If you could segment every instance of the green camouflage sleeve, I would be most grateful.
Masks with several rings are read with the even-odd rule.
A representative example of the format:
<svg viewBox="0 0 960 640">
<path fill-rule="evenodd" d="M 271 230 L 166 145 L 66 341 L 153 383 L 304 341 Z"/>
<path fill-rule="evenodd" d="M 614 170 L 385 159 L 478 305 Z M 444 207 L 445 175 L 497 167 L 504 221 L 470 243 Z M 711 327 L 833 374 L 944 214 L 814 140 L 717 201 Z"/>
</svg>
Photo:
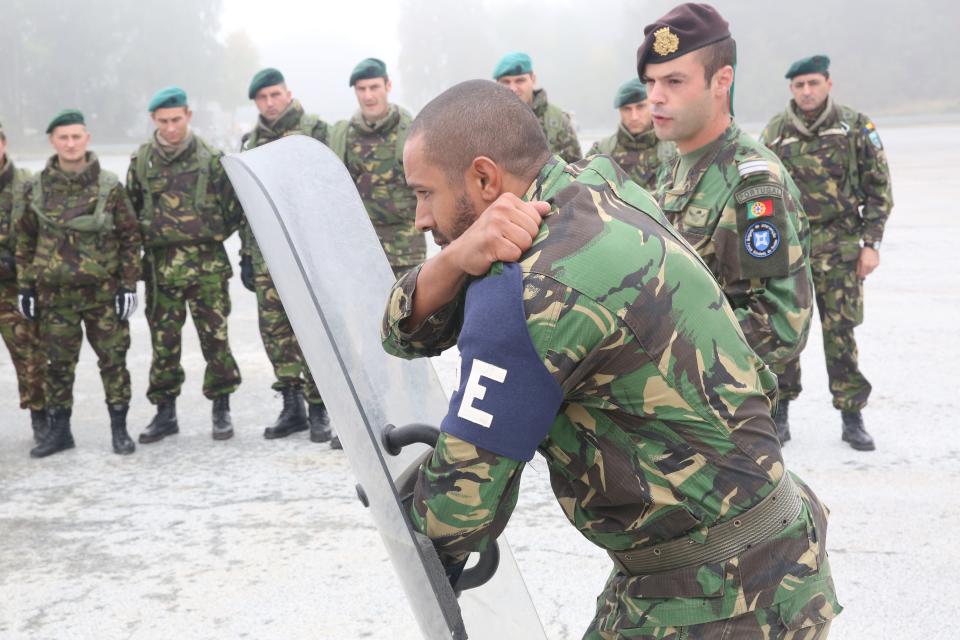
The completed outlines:
<svg viewBox="0 0 960 640">
<path fill-rule="evenodd" d="M 433 540 L 442 560 L 447 564 L 463 560 L 468 552 L 484 550 L 503 530 L 517 502 L 520 478 L 524 463 L 495 454 L 448 434 L 442 434 L 434 454 L 422 467 L 414 495 L 411 516 L 414 526 Z M 608 310 L 580 293 L 540 274 L 525 274 L 524 279 L 524 308 L 532 344 L 547 369 L 563 390 L 579 384 L 583 360 L 607 340 L 621 340 L 619 322 Z"/>
<path fill-rule="evenodd" d="M 218 155 L 212 160 L 211 177 L 216 189 L 218 206 L 224 221 L 226 237 L 228 237 L 240 228 L 243 220 L 243 213 L 242 208 L 221 162 L 222 155 Z"/>
<path fill-rule="evenodd" d="M 569 115 L 565 113 L 563 119 L 563 125 L 557 136 L 554 147 L 553 152 L 562 156 L 567 163 L 575 163 L 583 158 L 582 152 L 572 120 Z"/>
<path fill-rule="evenodd" d="M 15 233 L 16 238 L 15 251 L 15 256 L 17 268 L 17 279 L 18 287 L 22 289 L 32 289 L 36 283 L 36 271 L 33 264 L 37 241 L 38 221 L 32 206 L 28 204 L 16 224 Z M 31 203 L 31 196 L 32 186 L 28 186 L 23 193 L 27 203 Z"/>
<path fill-rule="evenodd" d="M 113 213 L 114 231 L 117 237 L 119 248 L 119 272 L 117 276 L 122 287 L 135 291 L 137 282 L 141 274 L 140 256 L 141 246 L 141 240 L 138 223 L 131 203 L 123 186 L 117 185 L 111 195 L 108 205 Z"/>
<path fill-rule="evenodd" d="M 132 154 L 126 177 L 125 184 L 126 192 L 132 206 L 135 216 L 139 218 L 138 213 L 142 211 L 144 199 L 140 182 L 137 176 L 135 167 L 137 158 L 136 154 Z"/>
<path fill-rule="evenodd" d="M 400 277 L 391 289 L 381 325 L 381 341 L 386 352 L 392 355 L 407 359 L 437 355 L 455 344 L 462 324 L 463 316 L 463 303 L 465 296 L 466 286 L 461 292 L 458 297 L 428 317 L 418 326 L 409 331 L 405 331 L 399 326 L 411 315 L 417 279 L 421 267 L 417 266 Z"/>
<path fill-rule="evenodd" d="M 889 169 L 884 148 L 874 124 L 867 116 L 862 115 L 858 118 L 859 130 L 857 145 L 860 185 L 864 198 L 864 203 L 861 214 L 863 222 L 862 237 L 865 242 L 878 242 L 882 240 L 885 225 L 893 207 L 892 189 Z"/>
<path fill-rule="evenodd" d="M 327 123 L 320 119 L 312 132 L 311 136 L 326 145 L 329 139 L 329 127 Z"/>
</svg>

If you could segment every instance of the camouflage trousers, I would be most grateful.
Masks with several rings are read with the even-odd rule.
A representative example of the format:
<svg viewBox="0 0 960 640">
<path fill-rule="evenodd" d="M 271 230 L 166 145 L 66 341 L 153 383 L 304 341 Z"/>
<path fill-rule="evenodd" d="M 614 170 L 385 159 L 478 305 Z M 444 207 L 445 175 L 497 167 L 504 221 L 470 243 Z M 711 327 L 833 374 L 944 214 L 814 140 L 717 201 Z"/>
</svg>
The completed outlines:
<svg viewBox="0 0 960 640">
<path fill-rule="evenodd" d="M 622 629 L 615 631 L 602 631 L 593 626 L 583 635 L 583 640 L 612 640 L 629 639 L 656 640 L 825 640 L 828 636 L 831 621 L 820 622 L 809 626 L 786 626 L 778 609 L 771 608 L 758 610 L 729 619 L 687 626 L 673 627 L 662 627 L 652 630 L 638 630 Z"/>
<path fill-rule="evenodd" d="M 38 306 L 41 347 L 46 355 L 48 363 L 45 391 L 48 408 L 71 408 L 73 403 L 73 385 L 85 328 L 88 342 L 98 357 L 98 363 L 107 404 L 129 404 L 131 393 L 130 377 L 126 365 L 126 354 L 130 346 L 129 322 L 120 322 L 116 314 L 114 299 L 117 287 L 114 282 L 101 285 L 69 286 L 56 289 L 38 288 Z"/>
<path fill-rule="evenodd" d="M 206 362 L 203 384 L 203 395 L 209 399 L 233 393 L 241 383 L 240 372 L 229 345 L 227 319 L 231 310 L 227 278 L 213 277 L 180 286 L 146 284 L 147 300 L 145 313 L 151 333 L 152 357 L 147 396 L 151 403 L 156 404 L 166 398 L 174 398 L 180 394 L 185 375 L 181 362 L 182 331 L 188 307 L 198 335 L 202 353 Z"/>
<path fill-rule="evenodd" d="M 277 381 L 272 385 L 273 389 L 279 391 L 285 388 L 303 388 L 306 400 L 312 404 L 319 404 L 323 402 L 302 354 L 297 340 L 272 279 L 268 273 L 256 273 L 255 280 L 260 334 L 268 357 L 273 367 Z"/>
<path fill-rule="evenodd" d="M 838 263 L 821 267 L 813 260 L 812 269 L 817 306 L 822 327 L 823 341 L 827 372 L 834 407 L 842 411 L 857 411 L 866 406 L 872 387 L 860 371 L 858 364 L 858 351 L 853 330 L 863 322 L 863 281 L 858 278 L 856 272 L 856 262 Z M 802 390 L 800 362 L 798 357 L 775 370 L 779 378 L 780 399 L 794 400 Z"/>
<path fill-rule="evenodd" d="M 18 288 L 15 281 L 0 282 L 0 332 L 9 352 L 12 363 L 16 372 L 19 390 L 20 404 L 21 409 L 42 410 L 45 406 L 43 389 L 46 361 L 40 348 L 39 337 L 39 329 L 36 323 L 25 320 L 19 313 L 17 306 Z"/>
</svg>

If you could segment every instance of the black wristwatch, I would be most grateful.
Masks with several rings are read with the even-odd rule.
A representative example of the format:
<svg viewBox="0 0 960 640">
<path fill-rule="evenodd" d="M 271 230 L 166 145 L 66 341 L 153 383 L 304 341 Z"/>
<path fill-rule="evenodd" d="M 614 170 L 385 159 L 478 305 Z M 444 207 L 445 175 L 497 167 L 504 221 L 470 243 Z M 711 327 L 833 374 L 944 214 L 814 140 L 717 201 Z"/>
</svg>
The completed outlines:
<svg viewBox="0 0 960 640">
<path fill-rule="evenodd" d="M 868 248 L 875 249 L 873 250 L 879 251 L 880 247 L 880 241 L 864 241 L 862 244 L 863 247 Z"/>
</svg>

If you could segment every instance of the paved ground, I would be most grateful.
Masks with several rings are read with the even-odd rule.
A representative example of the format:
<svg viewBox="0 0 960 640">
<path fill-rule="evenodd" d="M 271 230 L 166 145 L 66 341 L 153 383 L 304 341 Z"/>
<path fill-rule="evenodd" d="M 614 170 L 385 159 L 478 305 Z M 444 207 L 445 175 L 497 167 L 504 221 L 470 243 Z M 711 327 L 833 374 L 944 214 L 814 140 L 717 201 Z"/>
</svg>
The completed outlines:
<svg viewBox="0 0 960 640">
<path fill-rule="evenodd" d="M 188 380 L 178 407 L 182 434 L 122 458 L 111 454 L 108 424 L 93 352 L 85 346 L 78 371 L 75 450 L 40 461 L 31 460 L 28 418 L 18 410 L 13 372 L 5 351 L 0 350 L 0 635 L 1 639 L 308 638 L 418 638 L 411 616 L 367 515 L 356 500 L 346 458 L 301 436 L 267 443 L 259 434 L 280 408 L 270 388 L 271 372 L 256 330 L 255 299 L 234 280 L 230 336 L 245 379 L 241 392 L 232 398 L 237 437 L 219 444 L 209 439 L 209 404 L 200 393 L 203 361 L 189 324 L 184 349 Z M 792 407 L 793 439 L 784 452 L 789 466 L 800 473 L 832 508 L 829 550 L 845 612 L 834 625 L 834 638 L 894 639 L 940 637 L 959 598 L 960 553 L 954 543 L 960 522 L 959 374 L 960 258 L 950 240 L 960 234 L 954 203 L 960 202 L 960 126 L 882 129 L 893 166 L 897 206 L 882 251 L 882 268 L 867 283 L 867 323 L 858 331 L 863 367 L 876 388 L 865 420 L 879 442 L 877 453 L 856 453 L 839 441 L 839 416 L 830 405 L 817 326 L 803 358 L 806 392 Z M 610 562 L 566 524 L 550 491 L 546 464 L 538 457 L 525 471 L 520 501 L 507 532 L 551 640 L 581 637 Z M 144 397 L 150 352 L 146 324 L 139 310 L 133 321 L 133 344 L 129 360 L 136 398 L 129 414 L 133 432 L 139 432 L 153 414 Z M 437 363 L 445 382 L 453 380 L 449 357 Z"/>
</svg>

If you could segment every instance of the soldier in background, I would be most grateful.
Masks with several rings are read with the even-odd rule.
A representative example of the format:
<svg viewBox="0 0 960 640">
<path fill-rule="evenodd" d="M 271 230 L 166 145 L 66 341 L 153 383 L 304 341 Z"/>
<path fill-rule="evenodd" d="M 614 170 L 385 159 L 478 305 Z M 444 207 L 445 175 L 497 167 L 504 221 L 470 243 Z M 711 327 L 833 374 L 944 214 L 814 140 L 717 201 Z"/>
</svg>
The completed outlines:
<svg viewBox="0 0 960 640">
<path fill-rule="evenodd" d="M 18 311 L 15 251 L 15 227 L 26 206 L 25 191 L 30 174 L 27 170 L 17 168 L 6 153 L 7 139 L 0 123 L 0 332 L 9 352 L 17 377 L 21 409 L 29 409 L 34 440 L 38 445 L 47 425 L 47 417 L 44 400 L 43 381 L 46 362 L 39 345 L 39 333 L 37 323 L 26 320 Z"/>
<path fill-rule="evenodd" d="M 185 92 L 177 86 L 158 90 L 147 106 L 156 129 L 149 139 L 132 155 L 125 185 L 139 223 L 144 246 L 143 275 L 146 285 L 146 316 L 150 328 L 152 356 L 147 396 L 158 412 L 138 438 L 140 443 L 152 443 L 179 431 L 175 407 L 185 376 L 181 361 L 182 332 L 188 306 L 207 365 L 203 383 L 203 395 L 212 401 L 212 438 L 222 440 L 233 436 L 229 399 L 242 380 L 229 346 L 227 320 L 230 311 L 229 280 L 233 272 L 222 242 L 238 228 L 242 212 L 220 162 L 222 154 L 190 129 L 192 115 Z"/>
<path fill-rule="evenodd" d="M 26 319 L 39 323 L 42 347 L 48 362 L 45 389 L 50 424 L 39 445 L 30 451 L 31 457 L 44 457 L 75 446 L 70 425 L 73 400 L 72 390 L 84 331 L 97 357 L 111 423 L 113 450 L 119 454 L 131 454 L 136 447 L 127 432 L 126 419 L 131 394 L 129 374 L 125 360 L 130 341 L 128 319 L 137 305 L 136 284 L 139 275 L 140 239 L 136 220 L 126 193 L 117 176 L 101 168 L 95 153 L 86 150 L 90 139 L 81 111 L 66 109 L 53 118 L 46 130 L 55 152 L 41 173 L 31 179 L 26 196 L 26 208 L 16 227 L 16 254 L 19 310 Z"/>
<path fill-rule="evenodd" d="M 266 439 L 282 438 L 299 431 L 310 430 L 310 439 L 315 442 L 325 442 L 331 439 L 328 413 L 311 375 L 265 262 L 249 225 L 242 225 L 241 230 L 241 278 L 243 285 L 257 296 L 260 334 L 268 357 L 274 369 L 276 380 L 272 388 L 282 394 L 283 407 L 276 421 L 263 432 Z M 294 99 L 281 72 L 267 67 L 254 75 L 248 90 L 248 97 L 255 102 L 260 115 L 254 130 L 244 135 L 241 145 L 242 150 L 254 148 L 288 135 L 300 134 L 312 137 L 323 143 L 327 143 L 328 125 L 315 115 L 306 113 L 298 100 Z M 309 408 L 304 410 L 305 398 Z"/>
<path fill-rule="evenodd" d="M 771 118 L 760 140 L 778 155 L 801 191 L 803 206 L 811 225 L 811 264 L 818 311 L 821 319 L 827 371 L 834 407 L 842 412 L 842 439 L 855 449 L 864 451 L 875 450 L 874 440 L 865 429 L 862 414 L 872 387 L 860 371 L 854 330 L 863 320 L 863 281 L 880 264 L 879 250 L 884 228 L 893 205 L 890 175 L 883 146 L 871 118 L 851 108 L 834 103 L 830 94 L 832 86 L 827 55 L 816 55 L 794 62 L 786 74 L 793 97 L 785 111 Z M 789 441 L 788 403 L 799 395 L 801 388 L 799 357 L 795 359 L 781 373 L 781 400 L 776 416 L 781 441 Z"/>
<path fill-rule="evenodd" d="M 798 356 L 806 343 L 812 311 L 812 285 L 808 261 L 809 231 L 795 184 L 775 155 L 739 128 L 731 116 L 736 46 L 726 21 L 710 5 L 687 3 L 645 29 L 646 38 L 638 53 L 638 74 L 646 82 L 657 138 L 676 142 L 680 156 L 672 171 L 658 187 L 658 200 L 666 216 L 700 254 L 724 290 L 748 342 L 776 374 L 786 362 Z"/>
<path fill-rule="evenodd" d="M 645 85 L 636 77 L 622 84 L 613 100 L 614 108 L 618 109 L 620 117 L 620 124 L 616 133 L 595 143 L 591 148 L 587 155 L 603 154 L 611 156 L 630 177 L 635 182 L 652 193 L 656 191 L 658 178 L 670 171 L 677 154 L 675 144 L 658 139 L 653 128 L 652 118 Z"/>
<path fill-rule="evenodd" d="M 533 110 L 546 136 L 551 151 L 563 157 L 566 162 L 576 162 L 583 157 L 571 116 L 555 105 L 548 102 L 545 90 L 537 87 L 537 81 L 530 56 L 522 52 L 511 52 L 503 56 L 494 69 L 493 79 L 507 87 Z"/>
</svg>

